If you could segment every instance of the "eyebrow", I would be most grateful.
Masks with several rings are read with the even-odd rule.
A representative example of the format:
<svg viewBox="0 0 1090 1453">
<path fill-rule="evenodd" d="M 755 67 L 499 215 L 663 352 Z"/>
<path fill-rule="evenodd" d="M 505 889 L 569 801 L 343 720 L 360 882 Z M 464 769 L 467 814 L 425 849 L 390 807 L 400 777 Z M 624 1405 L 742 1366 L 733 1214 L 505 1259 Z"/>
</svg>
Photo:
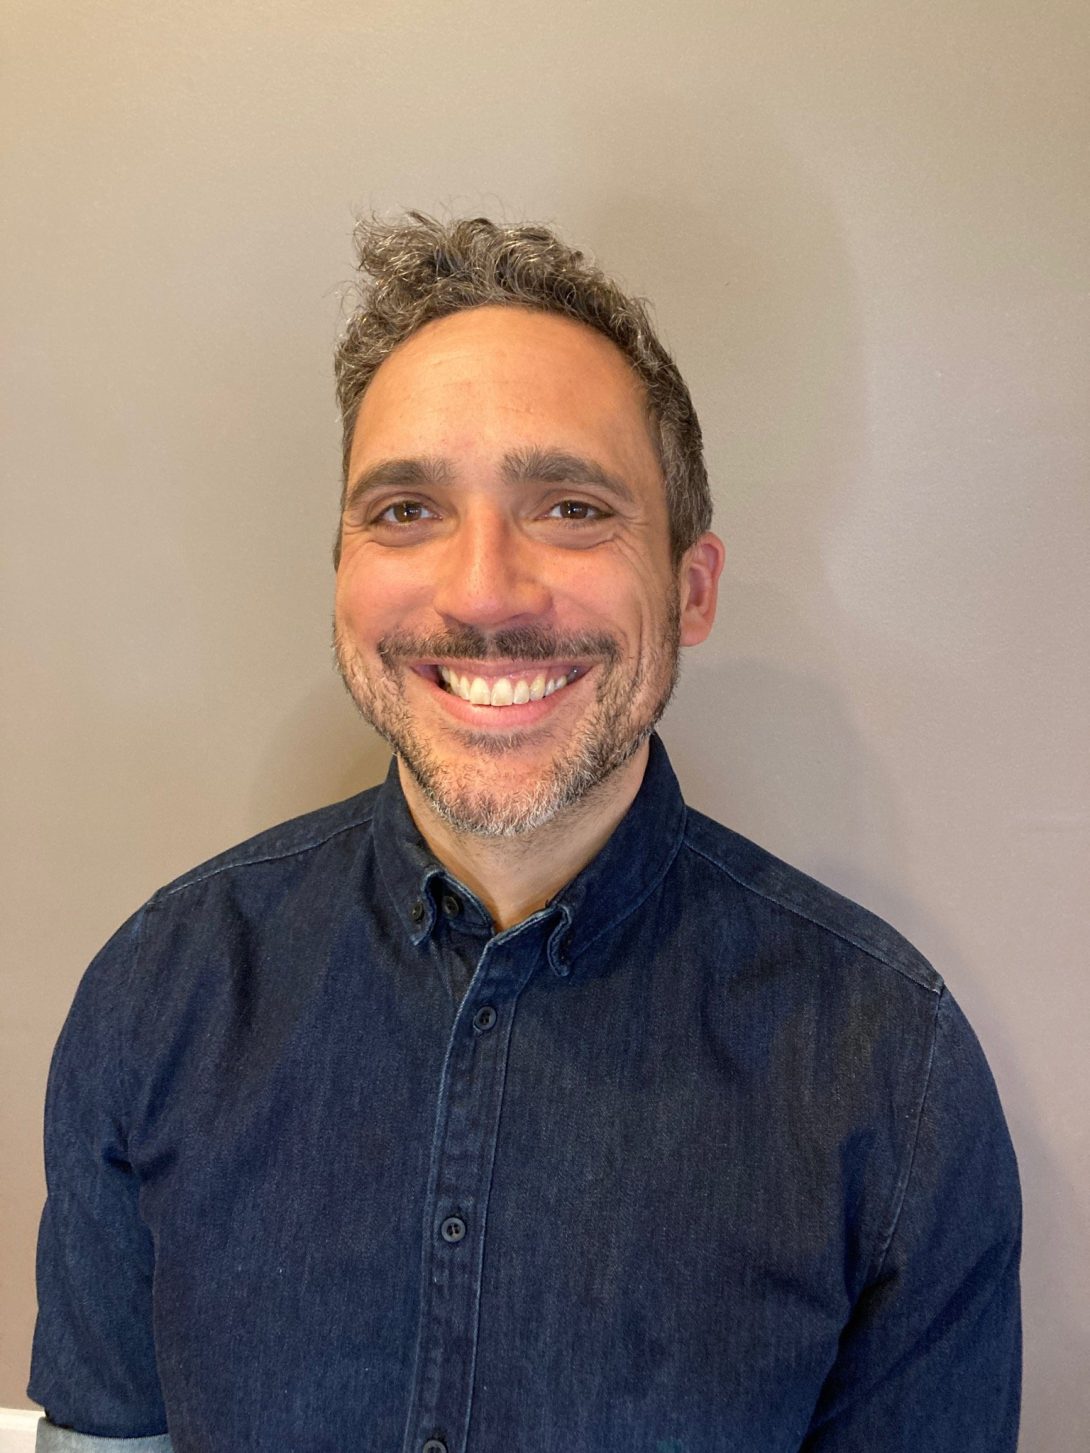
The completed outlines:
<svg viewBox="0 0 1090 1453">
<path fill-rule="evenodd" d="M 507 483 L 590 484 L 607 490 L 629 503 L 636 503 L 634 492 L 625 481 L 592 460 L 564 450 L 530 447 L 511 451 L 505 456 L 502 471 Z"/>
<path fill-rule="evenodd" d="M 628 503 L 636 504 L 635 494 L 626 482 L 591 459 L 565 450 L 536 447 L 528 447 L 509 451 L 504 457 L 501 472 L 506 483 L 513 485 L 529 483 L 593 485 L 607 490 Z M 446 459 L 434 455 L 380 461 L 362 472 L 348 488 L 344 508 L 347 513 L 366 495 L 387 488 L 418 488 L 426 486 L 450 486 L 454 480 L 454 470 Z"/>
</svg>

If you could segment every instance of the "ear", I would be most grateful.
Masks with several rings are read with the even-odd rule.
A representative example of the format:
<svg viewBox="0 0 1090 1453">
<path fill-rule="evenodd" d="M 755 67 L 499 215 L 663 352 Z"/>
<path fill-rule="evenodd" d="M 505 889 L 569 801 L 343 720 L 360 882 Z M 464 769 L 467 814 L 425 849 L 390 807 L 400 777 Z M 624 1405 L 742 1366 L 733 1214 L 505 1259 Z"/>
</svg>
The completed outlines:
<svg viewBox="0 0 1090 1453">
<path fill-rule="evenodd" d="M 715 619 L 719 578 L 724 565 L 725 549 L 723 542 L 714 533 L 708 532 L 686 551 L 679 567 L 680 605 L 680 641 L 683 646 L 695 645 L 704 641 L 710 632 Z"/>
</svg>

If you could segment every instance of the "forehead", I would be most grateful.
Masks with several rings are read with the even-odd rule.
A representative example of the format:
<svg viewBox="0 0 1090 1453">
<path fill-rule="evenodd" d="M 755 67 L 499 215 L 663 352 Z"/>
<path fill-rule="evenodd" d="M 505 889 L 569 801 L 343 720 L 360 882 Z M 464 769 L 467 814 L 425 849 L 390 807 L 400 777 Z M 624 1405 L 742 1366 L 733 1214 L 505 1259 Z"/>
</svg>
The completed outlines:
<svg viewBox="0 0 1090 1453">
<path fill-rule="evenodd" d="M 366 456 L 424 450 L 445 454 L 502 452 L 514 442 L 580 450 L 626 471 L 659 476 L 658 460 L 647 415 L 645 386 L 630 364 L 613 342 L 586 325 L 562 317 L 514 307 L 480 307 L 430 322 L 397 347 L 377 370 L 361 401 L 353 445 L 353 468 Z"/>
</svg>

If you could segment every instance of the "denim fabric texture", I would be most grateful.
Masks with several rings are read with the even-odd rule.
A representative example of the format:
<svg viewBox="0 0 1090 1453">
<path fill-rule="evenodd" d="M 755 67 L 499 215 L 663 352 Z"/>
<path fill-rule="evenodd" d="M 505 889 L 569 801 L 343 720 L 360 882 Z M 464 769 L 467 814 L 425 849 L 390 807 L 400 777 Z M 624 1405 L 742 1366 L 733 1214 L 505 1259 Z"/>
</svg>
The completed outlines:
<svg viewBox="0 0 1090 1453">
<path fill-rule="evenodd" d="M 685 805 L 657 736 L 639 795 L 601 854 L 542 910 L 499 934 L 479 901 L 429 854 L 412 822 L 393 766 L 385 785 L 262 834 L 160 890 L 111 940 L 85 974 L 53 1058 L 47 1104 L 48 1195 L 39 1243 L 39 1305 L 29 1394 L 48 1411 L 44 1440 L 69 1427 L 90 1439 L 41 1446 L 90 1453 L 109 1447 L 194 1453 L 903 1453 L 1008 1453 L 1016 1447 L 1020 1376 L 1018 1171 L 993 1080 L 975 1036 L 937 973 L 888 925 Z"/>
</svg>

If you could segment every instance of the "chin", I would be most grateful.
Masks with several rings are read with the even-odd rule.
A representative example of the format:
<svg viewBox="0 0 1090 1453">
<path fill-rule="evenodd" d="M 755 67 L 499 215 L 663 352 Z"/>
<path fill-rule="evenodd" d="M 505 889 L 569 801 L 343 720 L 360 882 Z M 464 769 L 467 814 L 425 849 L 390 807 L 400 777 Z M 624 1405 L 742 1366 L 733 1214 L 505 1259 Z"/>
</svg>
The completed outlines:
<svg viewBox="0 0 1090 1453">
<path fill-rule="evenodd" d="M 398 754 L 436 816 L 457 832 L 478 837 L 516 839 L 535 832 L 581 806 L 588 806 L 620 768 L 633 757 L 650 733 L 650 726 L 624 742 L 593 740 L 582 745 L 574 742 L 534 772 L 524 760 L 511 763 L 511 774 L 502 773 L 493 762 L 456 764 L 429 752 L 419 752 L 417 743 L 405 743 Z M 502 784 L 505 775 L 510 775 L 510 786 Z"/>
</svg>

